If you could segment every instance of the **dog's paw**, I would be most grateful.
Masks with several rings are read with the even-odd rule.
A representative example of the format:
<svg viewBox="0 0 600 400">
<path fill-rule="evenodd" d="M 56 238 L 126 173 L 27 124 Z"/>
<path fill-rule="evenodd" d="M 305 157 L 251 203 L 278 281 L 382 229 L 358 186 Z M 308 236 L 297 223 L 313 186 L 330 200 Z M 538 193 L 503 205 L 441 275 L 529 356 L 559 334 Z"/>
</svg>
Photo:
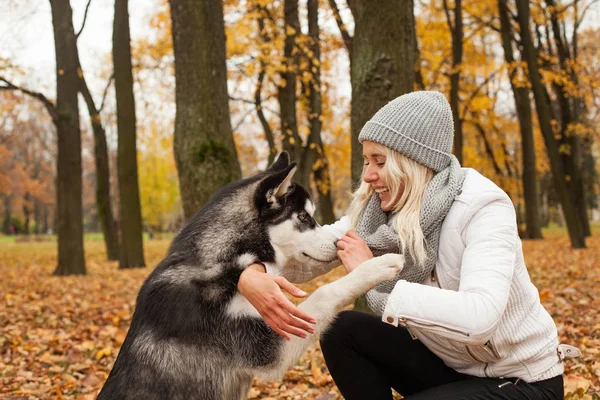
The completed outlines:
<svg viewBox="0 0 600 400">
<path fill-rule="evenodd" d="M 389 254 L 385 254 L 381 256 L 376 257 L 371 260 L 373 264 L 370 267 L 371 271 L 377 274 L 377 278 L 380 282 L 387 281 L 393 278 L 400 273 L 404 267 L 404 256 L 401 254 L 395 254 L 391 253 Z"/>
<path fill-rule="evenodd" d="M 363 269 L 364 273 L 377 283 L 393 279 L 398 274 L 401 272 L 404 266 L 404 257 L 403 255 L 391 253 L 376 257 L 362 264 L 359 268 Z"/>
</svg>

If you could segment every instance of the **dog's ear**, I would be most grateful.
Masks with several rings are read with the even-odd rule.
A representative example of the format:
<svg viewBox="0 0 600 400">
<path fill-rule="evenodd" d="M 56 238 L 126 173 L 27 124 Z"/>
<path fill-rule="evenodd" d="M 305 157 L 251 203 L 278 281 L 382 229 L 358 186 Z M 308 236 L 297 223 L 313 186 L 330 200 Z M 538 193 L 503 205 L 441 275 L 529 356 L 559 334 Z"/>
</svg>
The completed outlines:
<svg viewBox="0 0 600 400">
<path fill-rule="evenodd" d="M 293 176 L 297 168 L 296 164 L 295 162 L 291 164 L 284 170 L 285 176 L 284 178 L 274 190 L 273 189 L 272 197 L 276 200 L 287 194 L 293 182 L 292 183 Z M 281 177 L 284 174 L 277 174 Z"/>
<path fill-rule="evenodd" d="M 279 172 L 280 171 L 288 167 L 289 167 L 290 162 L 290 158 L 289 154 L 285 151 L 282 151 L 277 157 L 273 164 L 267 168 L 266 172 L 271 173 Z"/>
<path fill-rule="evenodd" d="M 294 174 L 297 168 L 297 164 L 293 162 L 285 168 L 275 173 L 269 175 L 261 181 L 257 194 L 257 200 L 259 204 L 268 208 L 277 208 L 282 202 L 282 201 L 292 188 L 294 184 L 292 180 Z"/>
</svg>

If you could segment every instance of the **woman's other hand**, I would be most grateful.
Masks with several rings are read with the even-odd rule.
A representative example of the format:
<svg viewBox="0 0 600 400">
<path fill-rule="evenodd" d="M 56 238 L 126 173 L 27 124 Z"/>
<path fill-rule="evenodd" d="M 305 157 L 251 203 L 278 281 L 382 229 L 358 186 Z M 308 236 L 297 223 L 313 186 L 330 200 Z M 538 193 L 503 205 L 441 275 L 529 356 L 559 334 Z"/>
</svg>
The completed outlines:
<svg viewBox="0 0 600 400">
<path fill-rule="evenodd" d="M 338 257 L 344 265 L 348 273 L 352 272 L 357 267 L 363 262 L 373 258 L 373 254 L 364 240 L 354 230 L 349 230 L 337 243 L 338 251 L 337 253 Z"/>
<path fill-rule="evenodd" d="M 238 290 L 256 309 L 270 327 L 287 340 L 290 340 L 289 334 L 304 338 L 307 336 L 306 332 L 314 333 L 314 329 L 310 324 L 316 323 L 314 318 L 298 308 L 283 294 L 283 290 L 298 298 L 306 297 L 306 293 L 296 287 L 284 278 L 266 273 L 264 266 L 257 264 L 252 264 L 243 271 L 238 282 Z"/>
</svg>

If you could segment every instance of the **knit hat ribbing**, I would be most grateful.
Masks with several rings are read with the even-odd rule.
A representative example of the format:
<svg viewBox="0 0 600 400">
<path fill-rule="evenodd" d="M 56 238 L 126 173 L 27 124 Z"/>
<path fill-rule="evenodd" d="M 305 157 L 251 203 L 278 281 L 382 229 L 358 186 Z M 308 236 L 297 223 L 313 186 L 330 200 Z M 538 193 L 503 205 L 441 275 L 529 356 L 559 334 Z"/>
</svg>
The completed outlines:
<svg viewBox="0 0 600 400">
<path fill-rule="evenodd" d="M 454 133 L 453 118 L 450 106 L 443 94 L 435 91 L 417 91 L 400 96 L 390 102 L 379 110 L 363 127 L 358 138 L 361 143 L 366 140 L 376 142 L 397 151 L 430 168 L 437 172 L 444 170 L 451 162 L 451 155 Z"/>
</svg>

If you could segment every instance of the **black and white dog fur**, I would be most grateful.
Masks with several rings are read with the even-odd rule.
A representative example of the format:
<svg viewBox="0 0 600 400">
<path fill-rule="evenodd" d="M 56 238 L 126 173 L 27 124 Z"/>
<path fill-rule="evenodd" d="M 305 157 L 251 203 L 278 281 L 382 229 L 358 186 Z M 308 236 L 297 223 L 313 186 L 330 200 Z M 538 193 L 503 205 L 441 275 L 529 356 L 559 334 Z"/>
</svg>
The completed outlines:
<svg viewBox="0 0 600 400">
<path fill-rule="evenodd" d="M 148 277 L 140 290 L 130 328 L 111 372 L 99 395 L 98 400 L 146 400 L 159 399 L 182 400 L 232 400 L 245 399 L 254 376 L 267 380 L 278 380 L 297 360 L 312 342 L 312 334 L 305 339 L 294 337 L 288 342 L 274 332 L 245 298 L 238 293 L 237 285 L 241 272 L 254 261 L 290 267 L 298 266 L 318 268 L 337 261 L 335 238 L 319 226 L 313 217 L 314 206 L 306 190 L 291 180 L 296 167 L 283 152 L 268 170 L 255 176 L 227 185 L 210 199 L 206 206 L 190 220 L 174 239 L 165 258 Z M 380 282 L 393 278 L 403 268 L 403 257 L 399 255 L 385 255 L 365 262 L 351 273 L 318 289 L 298 307 L 316 318 L 315 336 L 326 330 L 340 310 Z"/>
</svg>

